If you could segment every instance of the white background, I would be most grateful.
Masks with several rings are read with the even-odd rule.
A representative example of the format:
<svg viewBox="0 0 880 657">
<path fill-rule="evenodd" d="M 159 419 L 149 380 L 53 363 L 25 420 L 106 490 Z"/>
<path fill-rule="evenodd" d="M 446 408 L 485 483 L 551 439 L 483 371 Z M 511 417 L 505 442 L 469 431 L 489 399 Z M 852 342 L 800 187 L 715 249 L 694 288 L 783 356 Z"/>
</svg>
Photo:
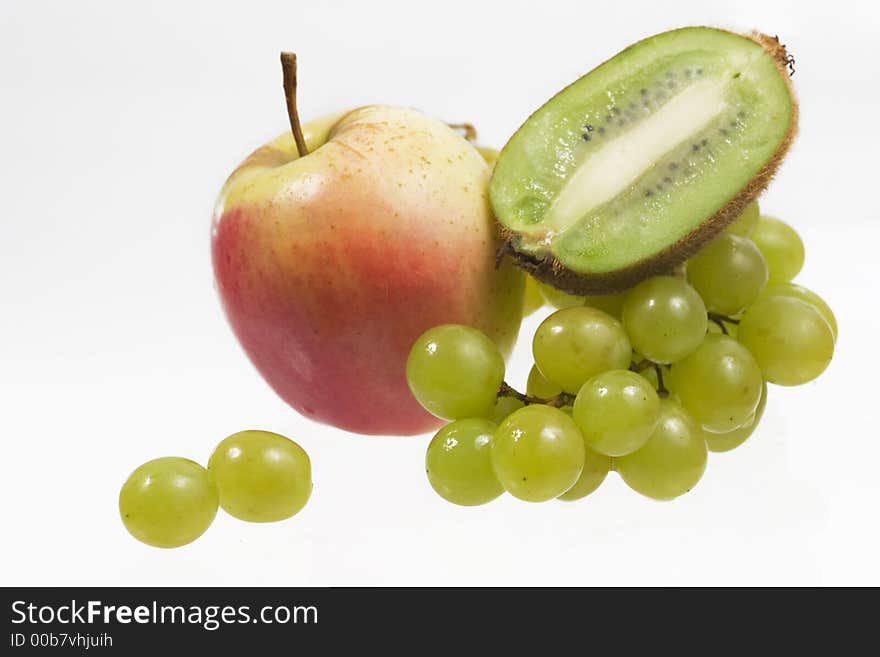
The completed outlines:
<svg viewBox="0 0 880 657">
<path fill-rule="evenodd" d="M 0 585 L 34 585 L 691 584 L 880 584 L 880 432 L 878 428 L 878 150 L 880 85 L 876 2 L 586 2 L 397 2 L 74 3 L 6 0 L 0 9 L 0 494 L 2 509 Z M 799 281 L 823 295 L 837 312 L 841 334 L 832 366 L 820 380 L 796 389 L 772 388 L 763 425 L 741 450 L 711 457 L 705 477 L 692 493 L 672 503 L 655 503 L 631 493 L 613 473 L 597 493 L 579 503 L 530 505 L 507 496 L 485 507 L 464 510 L 441 501 L 424 479 L 423 457 L 428 438 L 360 437 L 305 421 L 279 401 L 250 365 L 227 326 L 214 291 L 209 256 L 209 225 L 213 201 L 228 172 L 252 149 L 287 129 L 277 51 L 296 50 L 300 59 L 300 106 L 303 117 L 372 102 L 411 105 L 449 121 L 474 121 L 486 144 L 501 145 L 526 116 L 556 91 L 629 43 L 663 29 L 697 23 L 778 33 L 798 59 L 795 81 L 801 100 L 801 135 L 761 206 L 796 225 L 807 245 L 807 261 Z M 315 488 L 310 504 L 295 519 L 272 525 L 248 525 L 222 514 L 204 537 L 182 550 L 162 551 L 143 546 L 127 535 L 117 515 L 117 490 L 131 469 L 154 456 L 183 455 L 204 462 L 219 439 L 242 428 L 265 428 L 293 436 L 313 457 Z M 530 359 L 524 337 L 510 366 L 512 383 L 522 384 Z M 530 335 L 539 318 L 532 317 L 522 329 Z"/>
</svg>

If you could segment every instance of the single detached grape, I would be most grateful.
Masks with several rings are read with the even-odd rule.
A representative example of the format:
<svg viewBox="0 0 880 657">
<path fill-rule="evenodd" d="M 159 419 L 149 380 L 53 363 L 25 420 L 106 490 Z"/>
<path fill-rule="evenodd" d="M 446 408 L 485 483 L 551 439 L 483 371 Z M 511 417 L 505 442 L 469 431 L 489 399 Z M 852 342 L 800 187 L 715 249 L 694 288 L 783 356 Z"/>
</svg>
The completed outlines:
<svg viewBox="0 0 880 657">
<path fill-rule="evenodd" d="M 523 317 L 527 316 L 538 310 L 545 304 L 545 300 L 538 285 L 540 285 L 535 279 L 530 276 L 526 276 L 524 291 Z"/>
<path fill-rule="evenodd" d="M 760 251 L 750 239 L 732 234 L 723 233 L 688 261 L 687 272 L 688 281 L 701 296 L 708 310 L 727 315 L 733 315 L 740 312 L 754 301 L 765 287 L 768 277 L 767 266 Z"/>
<path fill-rule="evenodd" d="M 559 500 L 570 501 L 581 499 L 595 491 L 605 479 L 611 467 L 611 457 L 605 455 L 586 448 L 586 456 L 583 469 L 580 476 L 574 486 L 558 497 Z"/>
<path fill-rule="evenodd" d="M 804 246 L 798 234 L 792 227 L 780 220 L 772 217 L 762 216 L 751 238 L 762 253 L 767 264 L 770 284 L 776 284 L 789 282 L 799 273 L 804 263 L 805 255 Z"/>
<path fill-rule="evenodd" d="M 814 306 L 798 298 L 786 296 L 764 296 L 746 310 L 740 322 L 737 338 L 752 354 L 763 372 L 764 378 L 771 383 L 788 386 L 799 385 L 814 379 L 824 371 L 832 359 L 834 348 L 834 336 L 831 326 Z"/>
<path fill-rule="evenodd" d="M 610 370 L 594 376 L 582 386 L 576 398 L 573 409 L 573 417 L 588 447 L 607 456 L 621 456 L 639 449 L 648 439 L 656 427 L 659 417 L 660 401 L 655 390 L 646 379 L 629 370 Z"/>
<path fill-rule="evenodd" d="M 178 457 L 164 457 L 147 462 L 136 469 L 128 478 L 122 487 L 119 498 L 119 511 L 126 529 L 138 540 L 154 547 L 171 548 L 182 546 L 195 540 L 205 532 L 214 520 L 218 509 L 218 493 L 214 482 L 208 471 L 200 465 L 190 460 Z"/>
<path fill-rule="evenodd" d="M 726 232 L 744 237 L 750 237 L 753 233 L 758 224 L 760 212 L 757 201 L 750 202 L 740 215 L 727 227 Z"/>
<path fill-rule="evenodd" d="M 227 513 L 242 520 L 253 522 L 272 522 L 286 519 L 296 514 L 304 507 L 310 496 L 312 488 L 311 465 L 307 453 L 296 443 L 281 435 L 267 431 L 247 430 L 230 435 L 218 444 L 209 460 L 208 467 L 216 482 L 220 497 L 220 504 Z"/>
<path fill-rule="evenodd" d="M 673 363 L 683 358 L 699 346 L 707 331 L 707 316 L 705 304 L 697 292 L 684 280 L 671 276 L 657 276 L 644 281 L 628 292 L 623 308 L 623 323 L 634 347 L 649 360 L 659 363 Z"/>
<path fill-rule="evenodd" d="M 549 316 L 538 328 L 533 339 L 533 353 L 536 364 L 542 374 L 550 381 L 559 385 L 566 392 L 576 394 L 585 381 L 594 375 L 609 369 L 625 369 L 630 363 L 631 345 L 620 323 L 605 312 L 589 307 L 574 307 L 557 311 Z"/>
<path fill-rule="evenodd" d="M 498 397 L 494 408 L 490 417 L 489 418 L 497 425 L 515 411 L 524 407 L 524 403 L 513 397 L 508 397 Z"/>
<path fill-rule="evenodd" d="M 802 286 L 792 283 L 785 283 L 768 287 L 761 296 L 787 296 L 799 299 L 813 306 L 822 316 L 828 323 L 832 331 L 833 336 L 836 342 L 838 331 L 838 327 L 837 322 L 832 310 L 824 300 L 816 293 Z"/>
<path fill-rule="evenodd" d="M 708 430 L 718 432 L 730 431 L 748 422 L 754 414 L 761 397 L 763 381 L 760 367 L 748 349 L 731 337 L 717 334 L 708 334 L 696 350 L 671 368 L 669 382 L 671 388 L 679 398 L 682 405 L 696 421 Z"/>
<path fill-rule="evenodd" d="M 539 404 L 527 406 L 515 412 L 499 425 L 492 440 L 491 454 L 492 464 L 496 475 L 504 488 L 518 499 L 535 502 L 557 498 L 575 485 L 584 467 L 586 450 L 583 439 L 571 417 L 558 409 Z"/>
<path fill-rule="evenodd" d="M 497 346 L 481 332 L 468 326 L 449 324 L 432 328 L 419 337 L 410 352 L 406 366 L 407 381 L 414 396 L 424 408 L 436 416 L 447 419 L 490 416 L 495 405 L 498 390 L 503 380 L 505 367 L 503 358 Z"/>
<path fill-rule="evenodd" d="M 547 380 L 536 366 L 537 365 L 533 365 L 528 376 L 526 388 L 527 394 L 532 397 L 536 397 L 540 399 L 550 399 L 558 395 L 563 392 L 561 387 Z"/>
<path fill-rule="evenodd" d="M 430 442 L 426 455 L 426 470 L 429 482 L 436 492 L 447 501 L 464 506 L 473 506 L 487 503 L 502 494 L 504 490 L 493 470 L 491 459 L 491 444 L 496 427 L 493 422 L 483 419 L 464 419 L 455 421 L 441 429 Z"/>
<path fill-rule="evenodd" d="M 650 498 L 661 500 L 673 499 L 693 488 L 703 475 L 707 461 L 707 448 L 703 430 L 691 416 L 676 402 L 665 398 L 661 403 L 660 418 L 656 429 L 645 445 L 634 453 L 614 459 L 615 469 L 632 489 Z"/>
<path fill-rule="evenodd" d="M 758 425 L 762 417 L 766 405 L 767 393 L 767 385 L 765 381 L 762 387 L 762 396 L 754 415 L 750 421 L 738 428 L 725 433 L 715 433 L 706 431 L 704 434 L 708 449 L 713 452 L 724 452 L 729 451 L 739 446 L 750 437 Z"/>
</svg>

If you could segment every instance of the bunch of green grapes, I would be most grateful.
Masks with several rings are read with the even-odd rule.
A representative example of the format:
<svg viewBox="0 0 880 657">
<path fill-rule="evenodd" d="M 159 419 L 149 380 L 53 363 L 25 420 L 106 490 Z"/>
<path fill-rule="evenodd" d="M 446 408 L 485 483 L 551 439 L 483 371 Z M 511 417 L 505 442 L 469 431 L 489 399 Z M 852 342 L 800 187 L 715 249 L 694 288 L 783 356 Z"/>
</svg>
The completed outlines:
<svg viewBox="0 0 880 657">
<path fill-rule="evenodd" d="M 504 382 L 505 363 L 497 347 L 487 336 L 467 326 L 445 325 L 430 329 L 414 344 L 407 363 L 407 379 L 413 395 L 432 414 L 450 421 L 430 442 L 425 460 L 428 480 L 437 493 L 450 502 L 469 506 L 487 503 L 506 492 L 525 501 L 577 500 L 595 491 L 612 469 L 634 490 L 652 499 L 669 500 L 689 491 L 703 476 L 709 451 L 724 452 L 739 446 L 753 433 L 765 410 L 768 383 L 796 386 L 816 378 L 830 363 L 838 329 L 832 310 L 818 295 L 790 281 L 802 268 L 805 250 L 795 230 L 777 219 L 762 216 L 753 202 L 733 224 L 690 260 L 678 275 L 650 277 L 626 292 L 592 297 L 575 297 L 529 279 L 527 315 L 540 307 L 542 298 L 556 309 L 536 329 L 532 342 L 534 361 L 524 394 Z"/>
<path fill-rule="evenodd" d="M 308 455 L 298 444 L 281 435 L 267 431 L 249 430 L 233 434 L 221 441 L 210 457 L 206 468 L 193 461 L 178 457 L 159 458 L 143 464 L 130 475 L 122 487 L 119 497 L 119 511 L 124 525 L 133 536 L 142 542 L 155 547 L 174 548 L 190 543 L 202 535 L 212 523 L 220 506 L 233 517 L 252 522 L 271 522 L 286 519 L 298 513 L 308 501 L 312 488 L 311 465 Z"/>
</svg>

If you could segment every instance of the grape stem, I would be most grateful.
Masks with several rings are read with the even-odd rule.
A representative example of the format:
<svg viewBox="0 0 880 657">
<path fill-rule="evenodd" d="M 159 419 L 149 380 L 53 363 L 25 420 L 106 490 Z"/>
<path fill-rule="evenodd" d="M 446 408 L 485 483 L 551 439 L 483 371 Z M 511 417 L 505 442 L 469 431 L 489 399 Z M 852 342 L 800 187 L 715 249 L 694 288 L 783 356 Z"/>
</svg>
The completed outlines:
<svg viewBox="0 0 880 657">
<path fill-rule="evenodd" d="M 737 325 L 741 322 L 738 320 L 722 314 L 712 312 L 708 312 L 707 315 L 708 319 L 717 325 L 725 336 L 729 334 L 726 323 Z"/>
<path fill-rule="evenodd" d="M 498 392 L 498 397 L 512 397 L 522 402 L 526 405 L 541 404 L 557 408 L 574 405 L 575 396 L 568 393 L 562 392 L 555 396 L 548 398 L 540 398 L 521 393 L 510 386 L 505 382 L 502 382 Z"/>
<path fill-rule="evenodd" d="M 632 362 L 629 369 L 634 372 L 638 373 L 645 369 L 646 369 L 655 365 L 653 362 L 647 359 L 643 359 L 637 363 L 636 362 Z"/>
<path fill-rule="evenodd" d="M 664 384 L 662 369 L 661 365 L 654 363 L 653 364 L 657 377 L 658 383 L 657 387 L 657 391 L 658 397 L 666 399 L 669 395 L 669 391 Z"/>
<path fill-rule="evenodd" d="M 289 52 L 281 52 L 280 58 L 283 72 L 283 84 L 289 121 L 299 156 L 304 157 L 309 154 L 302 130 L 296 104 L 297 72 L 297 65 L 296 54 Z"/>
<path fill-rule="evenodd" d="M 722 320 L 710 317 L 709 319 L 719 327 L 721 331 L 724 335 L 729 335 L 728 329 Z"/>
<path fill-rule="evenodd" d="M 664 398 L 669 397 L 669 392 L 664 384 L 662 370 L 662 366 L 659 364 L 647 359 L 644 359 L 638 362 L 632 362 L 629 368 L 630 371 L 637 373 L 649 368 L 654 368 L 656 373 L 658 382 L 657 391 L 659 397 Z"/>
<path fill-rule="evenodd" d="M 541 404 L 557 408 L 573 405 L 577 396 L 565 392 L 561 392 L 555 396 L 547 398 L 536 397 L 521 393 L 505 382 L 502 382 L 497 394 L 498 397 L 512 397 L 527 405 Z M 664 398 L 669 397 L 669 390 L 664 386 L 662 366 L 647 359 L 637 362 L 632 362 L 629 369 L 634 372 L 639 372 L 650 367 L 654 367 L 658 382 L 657 391 L 659 397 Z"/>
</svg>

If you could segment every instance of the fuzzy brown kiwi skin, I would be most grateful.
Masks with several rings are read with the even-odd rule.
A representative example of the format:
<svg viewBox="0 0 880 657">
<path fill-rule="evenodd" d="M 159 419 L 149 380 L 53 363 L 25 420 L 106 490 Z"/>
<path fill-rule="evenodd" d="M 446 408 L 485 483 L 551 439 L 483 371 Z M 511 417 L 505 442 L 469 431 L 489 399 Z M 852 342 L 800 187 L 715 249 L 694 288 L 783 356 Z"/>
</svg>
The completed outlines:
<svg viewBox="0 0 880 657">
<path fill-rule="evenodd" d="M 799 112 L 797 100 L 789 77 L 790 56 L 777 38 L 756 31 L 745 36 L 761 46 L 772 56 L 781 75 L 786 82 L 793 103 L 789 130 L 771 157 L 752 179 L 717 213 L 676 242 L 650 257 L 618 270 L 592 274 L 580 273 L 567 268 L 552 253 L 539 256 L 517 250 L 520 238 L 516 233 L 502 226 L 501 233 L 507 251 L 519 266 L 538 280 L 570 294 L 579 295 L 592 295 L 618 292 L 632 287 L 648 277 L 673 273 L 678 266 L 697 252 L 736 219 L 748 205 L 766 189 L 788 151 L 797 133 Z"/>
</svg>

